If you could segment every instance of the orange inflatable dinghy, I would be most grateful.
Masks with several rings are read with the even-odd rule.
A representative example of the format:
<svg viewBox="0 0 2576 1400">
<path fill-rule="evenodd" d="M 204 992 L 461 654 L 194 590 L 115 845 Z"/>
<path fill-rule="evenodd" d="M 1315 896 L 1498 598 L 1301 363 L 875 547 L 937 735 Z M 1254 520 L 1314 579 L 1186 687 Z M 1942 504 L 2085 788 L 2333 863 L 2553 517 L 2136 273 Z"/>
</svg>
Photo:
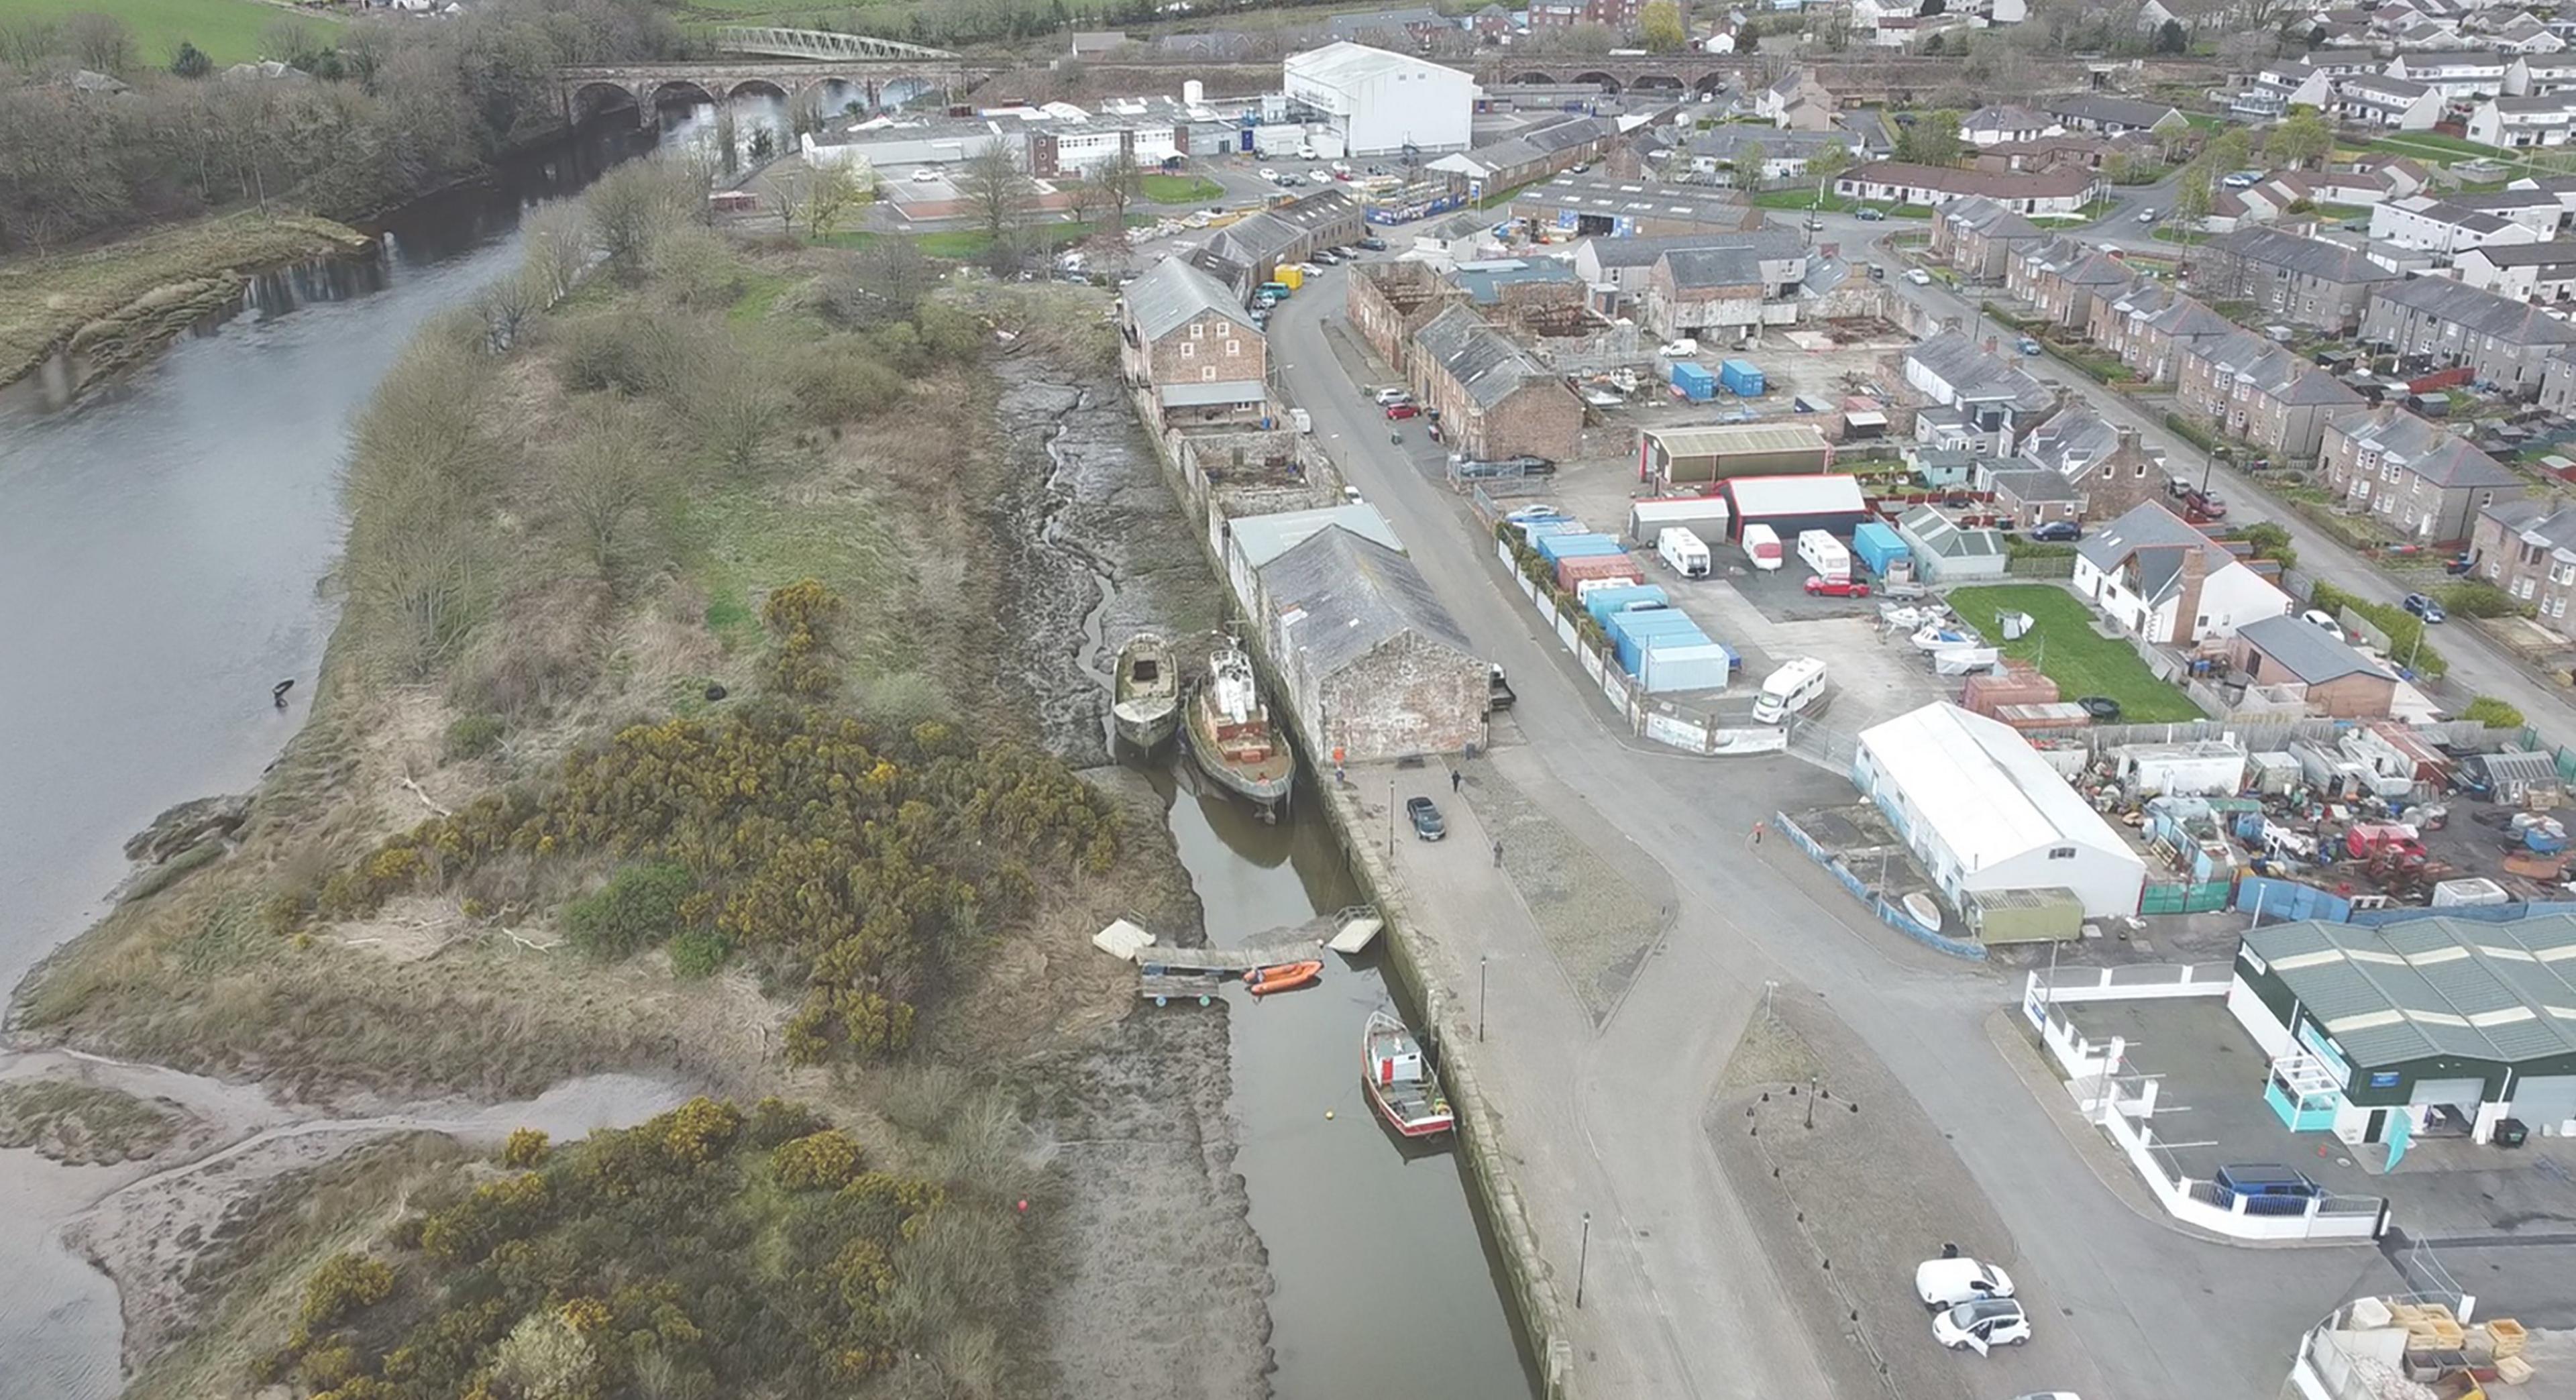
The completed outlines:
<svg viewBox="0 0 2576 1400">
<path fill-rule="evenodd" d="M 1296 989 L 1311 984 L 1318 979 L 1323 965 L 1320 960 L 1305 960 L 1259 968 L 1246 977 L 1247 990 L 1255 996 Z"/>
</svg>

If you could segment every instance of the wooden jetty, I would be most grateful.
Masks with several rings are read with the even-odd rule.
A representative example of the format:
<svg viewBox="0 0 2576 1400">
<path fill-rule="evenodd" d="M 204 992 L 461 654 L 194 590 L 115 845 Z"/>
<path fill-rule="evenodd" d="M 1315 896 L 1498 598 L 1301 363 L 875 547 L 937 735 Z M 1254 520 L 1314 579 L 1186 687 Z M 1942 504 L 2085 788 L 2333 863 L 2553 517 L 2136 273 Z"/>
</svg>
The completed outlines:
<svg viewBox="0 0 2576 1400">
<path fill-rule="evenodd" d="M 1139 996 L 1161 1006 L 1177 1001 L 1212 1002 L 1225 980 L 1242 978 L 1258 969 L 1307 956 L 1343 926 L 1345 915 L 1328 916 L 1263 932 L 1238 947 L 1183 947 L 1163 945 L 1134 921 L 1120 919 L 1094 936 L 1094 942 L 1104 951 L 1135 963 L 1139 971 Z"/>
</svg>

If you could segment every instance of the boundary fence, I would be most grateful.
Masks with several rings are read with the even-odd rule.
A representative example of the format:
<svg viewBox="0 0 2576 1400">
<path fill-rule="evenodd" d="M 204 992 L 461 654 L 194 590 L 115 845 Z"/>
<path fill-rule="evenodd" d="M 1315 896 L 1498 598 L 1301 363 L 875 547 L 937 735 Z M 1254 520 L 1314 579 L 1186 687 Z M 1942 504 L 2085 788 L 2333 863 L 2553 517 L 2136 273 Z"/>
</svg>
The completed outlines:
<svg viewBox="0 0 2576 1400">
<path fill-rule="evenodd" d="M 1936 951 L 1973 961 L 1984 961 L 1989 955 L 1981 944 L 1954 939 L 1928 926 L 1897 905 L 1877 894 L 1835 854 L 1820 844 L 1782 811 L 1773 813 L 1773 826 L 1787 836 L 1800 850 L 1837 880 L 1852 896 L 1869 908 L 1881 921 Z"/>
</svg>

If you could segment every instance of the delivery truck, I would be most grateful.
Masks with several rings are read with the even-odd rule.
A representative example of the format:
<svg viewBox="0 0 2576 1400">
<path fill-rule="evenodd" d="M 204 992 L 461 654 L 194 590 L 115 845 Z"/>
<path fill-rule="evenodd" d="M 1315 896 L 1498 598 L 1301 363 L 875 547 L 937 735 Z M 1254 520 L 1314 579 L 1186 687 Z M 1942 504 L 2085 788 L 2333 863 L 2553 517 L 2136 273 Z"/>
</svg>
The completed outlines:
<svg viewBox="0 0 2576 1400">
<path fill-rule="evenodd" d="M 1657 553 L 1664 562 L 1685 578 L 1705 578 L 1711 571 L 1711 557 L 1706 544 L 1690 530 L 1679 527 L 1667 527 L 1660 531 L 1657 542 Z"/>
</svg>

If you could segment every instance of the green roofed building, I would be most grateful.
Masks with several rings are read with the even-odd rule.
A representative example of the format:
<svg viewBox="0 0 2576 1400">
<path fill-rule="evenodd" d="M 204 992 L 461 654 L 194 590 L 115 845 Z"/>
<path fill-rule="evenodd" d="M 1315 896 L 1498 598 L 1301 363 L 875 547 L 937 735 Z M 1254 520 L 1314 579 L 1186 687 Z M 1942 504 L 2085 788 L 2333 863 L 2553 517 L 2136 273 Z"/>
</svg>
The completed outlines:
<svg viewBox="0 0 2576 1400">
<path fill-rule="evenodd" d="M 2500 1120 L 2515 1119 L 2531 1133 L 2555 1136 L 2576 1132 L 2576 916 L 2557 915 L 2503 923 L 2432 915 L 2376 927 L 2310 921 L 2249 931 L 2240 945 L 2227 1005 L 2272 1061 L 2265 1096 L 2294 1130 L 2327 1129 L 2349 1144 L 2447 1135 L 2489 1142 Z"/>
</svg>

